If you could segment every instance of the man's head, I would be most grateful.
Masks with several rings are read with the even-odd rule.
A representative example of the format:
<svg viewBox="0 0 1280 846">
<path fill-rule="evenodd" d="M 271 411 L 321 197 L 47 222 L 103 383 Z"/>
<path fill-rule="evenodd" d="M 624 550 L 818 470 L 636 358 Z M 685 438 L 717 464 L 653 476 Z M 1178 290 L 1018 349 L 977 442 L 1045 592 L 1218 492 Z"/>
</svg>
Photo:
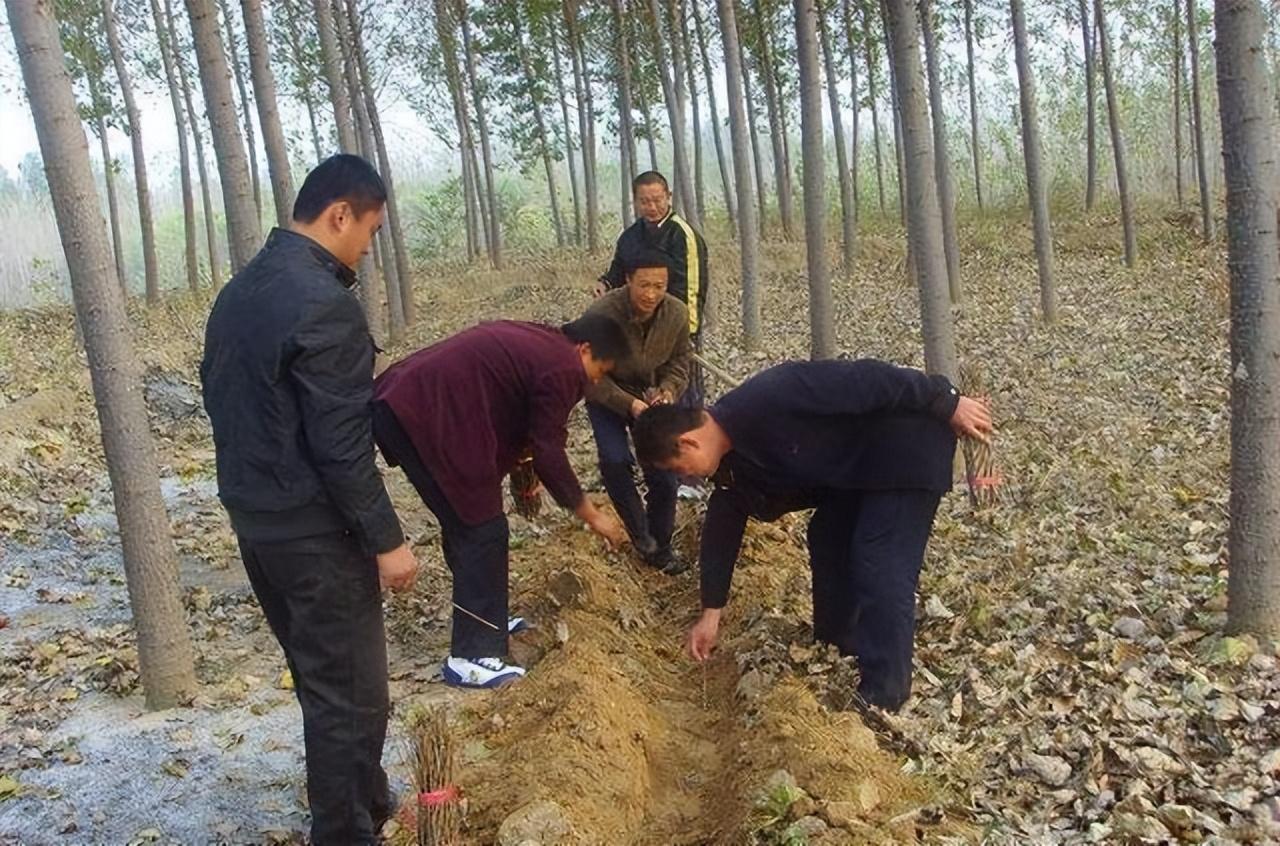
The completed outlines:
<svg viewBox="0 0 1280 846">
<path fill-rule="evenodd" d="M 633 190 L 633 197 L 636 213 L 642 218 L 652 224 L 660 223 L 670 212 L 672 195 L 666 178 L 658 171 L 647 171 L 635 177 L 632 184 Z"/>
<path fill-rule="evenodd" d="M 640 415 L 633 427 L 632 436 L 637 458 L 642 465 L 672 471 L 682 476 L 709 477 L 715 473 L 723 457 L 731 447 L 724 433 L 704 409 L 664 405 L 652 406 Z"/>
<path fill-rule="evenodd" d="M 375 234 L 381 227 L 387 194 L 385 184 L 371 164 L 359 156 L 348 154 L 337 154 L 323 161 L 307 175 L 296 197 L 292 214 L 292 229 L 315 240 L 342 262 L 353 269 L 368 251 Z"/>
<path fill-rule="evenodd" d="M 624 270 L 630 303 L 633 310 L 641 319 L 648 319 L 654 313 L 666 294 L 668 287 L 668 265 L 665 256 L 656 253 L 646 252 L 627 262 Z"/>
<path fill-rule="evenodd" d="M 629 344 L 622 327 L 615 321 L 601 314 L 587 313 L 575 320 L 563 325 L 560 330 L 575 344 L 582 359 L 584 369 L 590 381 L 595 383 L 612 370 L 616 361 L 626 356 L 629 351 Z"/>
</svg>

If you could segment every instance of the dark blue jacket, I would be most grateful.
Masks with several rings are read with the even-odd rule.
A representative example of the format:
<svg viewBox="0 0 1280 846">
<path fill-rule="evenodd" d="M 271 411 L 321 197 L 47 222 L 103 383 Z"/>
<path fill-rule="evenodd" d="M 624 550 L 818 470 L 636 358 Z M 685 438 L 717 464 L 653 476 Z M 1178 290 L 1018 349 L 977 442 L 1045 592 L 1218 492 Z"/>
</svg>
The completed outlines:
<svg viewBox="0 0 1280 846">
<path fill-rule="evenodd" d="M 773 520 L 788 512 L 814 507 L 830 496 L 857 491 L 918 490 L 945 492 L 951 489 L 956 437 L 948 423 L 959 401 L 959 393 L 946 378 L 869 359 L 856 361 L 790 362 L 765 370 L 725 395 L 707 410 L 731 439 L 732 447 L 719 466 L 703 529 L 700 562 L 703 607 L 720 608 L 727 602 L 730 584 L 747 519 Z"/>
</svg>

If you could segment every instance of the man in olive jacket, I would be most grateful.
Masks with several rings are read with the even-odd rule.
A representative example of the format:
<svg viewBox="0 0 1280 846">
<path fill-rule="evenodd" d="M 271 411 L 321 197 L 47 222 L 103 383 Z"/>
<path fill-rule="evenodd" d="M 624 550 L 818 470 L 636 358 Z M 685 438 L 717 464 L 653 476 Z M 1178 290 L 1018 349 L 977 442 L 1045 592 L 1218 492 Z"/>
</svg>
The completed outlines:
<svg viewBox="0 0 1280 846">
<path fill-rule="evenodd" d="M 645 562 L 671 575 L 687 568 L 672 549 L 678 479 L 673 472 L 655 468 L 645 470 L 646 502 L 642 502 L 635 485 L 634 462 L 627 433 L 634 420 L 651 406 L 677 402 L 688 386 L 691 355 L 688 308 L 668 292 L 668 265 L 666 257 L 656 252 L 643 252 L 630 257 L 625 267 L 625 285 L 602 296 L 587 311 L 610 317 L 622 326 L 631 347 L 626 357 L 616 361 L 614 370 L 586 391 L 587 410 L 597 445 L 601 474 L 606 490 L 628 533 L 635 551 Z"/>
</svg>

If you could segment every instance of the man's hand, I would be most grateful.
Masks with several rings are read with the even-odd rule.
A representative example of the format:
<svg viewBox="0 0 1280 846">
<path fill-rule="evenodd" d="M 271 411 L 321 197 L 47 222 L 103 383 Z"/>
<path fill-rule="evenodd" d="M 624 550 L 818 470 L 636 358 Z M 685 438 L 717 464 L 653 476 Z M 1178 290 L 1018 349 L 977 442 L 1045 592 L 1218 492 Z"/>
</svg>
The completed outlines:
<svg viewBox="0 0 1280 846">
<path fill-rule="evenodd" d="M 950 421 L 951 426 L 957 435 L 974 439 L 989 444 L 989 436 L 993 429 L 989 400 L 985 398 L 980 400 L 965 396 L 961 396 Z"/>
<path fill-rule="evenodd" d="M 597 280 L 593 287 L 593 297 L 597 299 L 601 297 L 609 291 L 608 286 L 602 281 Z"/>
<path fill-rule="evenodd" d="M 415 584 L 419 566 L 408 544 L 408 542 L 389 552 L 378 554 L 376 559 L 381 587 L 395 591 L 409 590 Z"/>
<path fill-rule="evenodd" d="M 625 542 L 626 536 L 625 531 L 619 522 L 611 515 L 596 508 L 590 500 L 584 497 L 581 505 L 576 510 L 577 515 L 585 522 L 590 529 L 605 540 L 611 550 L 616 550 Z"/>
<path fill-rule="evenodd" d="M 644 400 L 638 399 L 634 399 L 631 404 L 630 411 L 632 417 L 637 418 L 647 410 L 649 406 Z"/>
<path fill-rule="evenodd" d="M 667 390 L 662 388 L 652 387 L 645 391 L 644 400 L 649 406 L 671 404 L 673 400 L 671 393 Z"/>
<path fill-rule="evenodd" d="M 716 646 L 718 638 L 718 630 L 722 609 L 709 609 L 704 609 L 699 619 L 690 630 L 687 641 L 687 649 L 691 657 L 696 661 L 702 662 L 710 657 Z"/>
</svg>

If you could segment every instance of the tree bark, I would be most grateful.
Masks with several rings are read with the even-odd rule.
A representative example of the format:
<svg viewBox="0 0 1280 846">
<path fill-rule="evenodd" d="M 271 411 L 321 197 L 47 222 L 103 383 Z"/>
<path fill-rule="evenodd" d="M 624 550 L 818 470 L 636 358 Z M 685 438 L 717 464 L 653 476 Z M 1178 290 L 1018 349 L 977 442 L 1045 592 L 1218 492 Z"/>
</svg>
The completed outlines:
<svg viewBox="0 0 1280 846">
<path fill-rule="evenodd" d="M 111 231 L 114 260 L 117 282 L 127 298 L 128 292 L 119 210 L 114 171 L 115 163 L 112 156 L 107 135 L 108 130 L 105 117 L 100 114 L 95 117 L 96 132 L 99 137 L 103 159 L 104 177 L 108 203 L 108 213 Z M 96 89 L 97 83 L 93 76 L 88 76 L 90 87 Z M 98 95 L 90 95 L 94 100 L 98 101 Z"/>
<path fill-rule="evenodd" d="M 852 112 L 851 119 L 851 146 L 849 164 L 852 187 L 853 213 L 855 228 L 859 212 L 860 200 L 858 170 L 859 166 L 860 136 L 859 125 L 860 107 L 858 77 L 858 69 L 854 24 L 850 6 L 851 0 L 841 0 L 843 21 L 850 75 L 850 92 Z"/>
<path fill-rule="evenodd" d="M 155 235 L 143 137 L 141 114 L 134 96 L 132 82 L 121 46 L 118 27 L 111 0 L 102 0 L 103 16 L 108 44 L 125 106 L 132 152 L 138 210 L 143 249 L 145 292 L 148 305 L 157 305 L 160 300 L 160 284 Z"/>
<path fill-rule="evenodd" d="M 1032 216 L 1040 287 L 1042 317 L 1047 325 L 1057 321 L 1057 309 L 1052 237 L 1046 186 L 1044 179 L 1035 82 L 1030 62 L 1024 11 L 1022 0 L 1010 0 L 1010 7 L 1015 49 L 1015 58 L 1019 83 L 1023 149 L 1029 200 Z"/>
<path fill-rule="evenodd" d="M 489 253 L 492 266 L 497 270 L 503 267 L 501 217 L 495 182 L 494 166 L 483 93 L 478 76 L 470 31 L 464 0 L 460 0 L 458 12 L 461 23 L 468 81 L 474 103 L 484 171 L 484 185 L 488 201 L 489 237 Z"/>
<path fill-rule="evenodd" d="M 776 193 L 784 239 L 791 240 L 794 236 L 793 211 L 793 198 L 788 153 L 786 149 L 786 131 L 785 118 L 779 96 L 769 43 L 768 30 L 761 8 L 761 0 L 751 0 L 760 43 L 760 76 L 765 94 L 773 153 Z"/>
<path fill-rule="evenodd" d="M 758 124 L 756 107 L 753 95 L 748 62 L 739 27 L 734 33 L 737 39 L 739 64 L 742 73 L 743 93 L 747 118 L 747 126 L 751 148 L 756 197 L 758 208 L 757 218 L 759 237 L 765 239 L 767 225 L 766 190 L 761 146 L 757 131 Z"/>
<path fill-rule="evenodd" d="M 675 24 L 673 35 L 683 34 L 683 38 L 674 38 L 674 42 L 681 43 L 684 77 L 687 86 L 689 110 L 691 118 L 693 161 L 693 180 L 696 215 L 699 224 L 706 219 L 706 199 L 702 137 L 701 114 L 697 85 L 696 58 L 692 46 L 692 36 L 688 22 L 683 13 L 684 0 L 679 0 L 679 6 L 672 0 L 672 12 L 671 19 Z"/>
<path fill-rule="evenodd" d="M 879 97 L 876 78 L 876 60 L 874 54 L 870 23 L 870 12 L 865 4 L 862 7 L 862 19 L 863 41 L 868 73 L 868 88 L 872 120 L 874 153 L 879 208 L 882 214 L 885 212 L 885 199 L 882 146 L 878 103 Z"/>
<path fill-rule="evenodd" d="M 825 148 L 822 115 L 822 85 L 820 73 L 816 0 L 794 0 L 794 8 L 798 64 L 799 68 L 806 246 L 809 301 L 811 358 L 815 360 L 833 358 L 836 352 L 831 281 L 826 250 Z"/>
<path fill-rule="evenodd" d="M 625 228 L 632 216 L 633 205 L 631 183 L 637 173 L 632 116 L 632 85 L 626 14 L 621 0 L 610 0 L 616 40 L 615 60 L 618 64 L 618 97 L 620 172 L 620 226 Z"/>
<path fill-rule="evenodd" d="M 312 86 L 308 84 L 297 85 L 297 94 L 303 102 L 307 112 L 316 164 L 325 158 L 324 150 L 328 144 L 322 140 L 317 118 L 316 103 Z M 294 59 L 294 65 L 296 68 L 303 53 L 302 41 L 295 4 L 302 0 L 285 0 L 280 6 L 282 12 L 287 40 Z M 314 74 L 314 70 L 308 69 L 309 74 Z"/>
<path fill-rule="evenodd" d="M 1231 285 L 1231 472 L 1228 603 L 1228 629 L 1233 632 L 1251 632 L 1270 640 L 1280 637 L 1280 454 L 1274 446 L 1280 441 L 1280 311 L 1280 255 L 1277 250 L 1275 123 L 1263 43 L 1265 21 L 1259 0 L 1215 0 L 1217 73 L 1226 183 L 1227 240 Z"/>
<path fill-rule="evenodd" d="M 142 389 L 141 368 L 131 343 L 123 296 L 109 281 L 111 261 L 90 166 L 87 147 L 50 0 L 6 0 L 8 16 L 36 128 L 59 230 L 71 278 L 72 295 L 85 346 L 120 533 L 127 586 L 137 638 L 140 674 L 148 708 L 157 709 L 178 705 L 196 691 L 193 657 L 178 583 L 177 558 L 156 471 L 157 462 Z"/>
<path fill-rule="evenodd" d="M 273 198 L 278 226 L 287 227 L 291 219 L 294 194 L 287 148 L 278 110 L 276 86 L 270 63 L 270 56 L 261 0 L 241 0 L 254 96 L 266 151 Z"/>
<path fill-rule="evenodd" d="M 847 279 L 853 273 L 856 232 L 856 214 L 851 175 L 845 143 L 843 121 L 838 92 L 838 78 L 825 11 L 820 8 L 816 15 L 821 45 L 836 156 L 841 202 L 842 232 L 842 272 Z"/>
<path fill-rule="evenodd" d="M 238 271 L 250 261 L 260 246 L 260 226 L 250 187 L 249 165 L 238 129 L 236 111 L 231 91 L 230 75 L 215 13 L 210 0 L 185 0 L 190 20 L 206 109 L 208 115 L 225 206 L 229 247 L 233 273 Z"/>
<path fill-rule="evenodd" d="M 338 41 L 331 0 L 312 0 L 314 9 L 322 59 L 323 71 L 329 93 L 330 102 L 334 112 L 339 151 L 345 153 L 357 153 L 359 144 L 356 135 L 351 107 L 350 96 L 346 86 L 342 54 Z"/>
<path fill-rule="evenodd" d="M 1085 206 L 1087 212 L 1092 209 L 1096 200 L 1097 173 L 1096 112 L 1095 38 L 1091 35 L 1089 20 L 1088 0 L 1079 0 L 1084 56 L 1086 103 L 1086 192 Z"/>
<path fill-rule="evenodd" d="M 176 38 L 169 30 L 159 0 L 150 0 L 150 7 L 158 39 L 158 45 L 175 122 L 179 151 L 180 178 L 183 208 L 184 230 L 184 263 L 189 288 L 193 291 L 199 289 L 199 269 L 197 255 L 197 241 L 193 183 L 187 134 L 187 122 L 174 66 L 175 58 L 173 47 Z"/>
<path fill-rule="evenodd" d="M 895 58 L 893 52 L 894 46 L 889 34 L 888 12 L 885 0 L 880 0 L 880 5 L 889 71 L 890 100 L 892 108 L 894 135 L 894 145 L 898 191 L 898 200 L 901 223 L 906 227 L 907 223 L 905 173 L 905 165 L 903 149 L 903 133 L 900 97 Z M 908 241 L 907 264 L 914 268 L 910 241 Z"/>
<path fill-rule="evenodd" d="M 675 192 L 674 205 L 678 213 L 698 227 L 692 169 L 688 156 L 685 117 L 685 95 L 681 89 L 679 76 L 668 69 L 666 62 L 659 59 L 657 65 L 669 119 L 673 152 Z M 679 39 L 679 28 L 673 24 L 670 29 L 670 37 L 664 37 L 663 15 L 658 0 L 649 0 L 649 11 L 651 18 L 654 56 L 662 58 L 669 52 L 663 47 L 668 46 L 673 57 L 678 53 L 676 46 Z"/>
<path fill-rule="evenodd" d="M 653 120 L 650 106 L 644 85 L 637 86 L 636 91 L 638 103 L 644 123 L 650 162 L 650 169 L 655 171 L 659 169 Z"/>
<path fill-rule="evenodd" d="M 730 165 L 724 149 L 718 103 L 708 50 L 703 18 L 700 8 L 699 0 L 693 0 L 690 4 L 694 21 L 696 38 L 707 90 L 713 137 L 722 184 L 725 204 L 731 234 L 737 231 L 737 222 L 738 210 L 736 190 Z"/>
<path fill-rule="evenodd" d="M 1184 204 L 1183 151 L 1182 146 L 1181 111 L 1182 81 L 1182 46 L 1180 0 L 1172 0 L 1172 49 L 1171 53 L 1173 81 L 1172 97 L 1174 114 L 1173 123 L 1176 201 L 1180 209 Z"/>
<path fill-rule="evenodd" d="M 985 202 L 982 179 L 981 150 L 975 76 L 974 46 L 972 0 L 964 0 L 964 11 L 966 46 L 966 65 L 969 100 L 971 142 L 976 200 L 980 211 L 984 209 Z"/>
<path fill-rule="evenodd" d="M 243 118 L 254 204 L 259 224 L 263 215 L 262 195 L 258 160 L 256 134 L 253 124 L 249 93 L 244 74 L 234 20 L 227 0 L 218 0 L 226 27 L 228 52 L 231 60 L 230 64 L 240 99 L 240 108 Z"/>
<path fill-rule="evenodd" d="M 744 107 L 745 82 L 742 71 L 742 52 L 734 10 L 735 0 L 716 0 L 724 53 L 731 146 L 733 150 L 736 200 L 739 213 L 737 218 L 741 265 L 742 317 L 743 345 L 749 350 L 758 349 L 761 339 L 761 307 L 759 291 L 757 222 L 754 218 L 756 209 L 748 160 L 749 132 Z"/>
<path fill-rule="evenodd" d="M 568 168 L 574 217 L 574 245 L 581 247 L 583 242 L 582 201 L 574 154 L 574 145 L 563 72 L 561 65 L 561 54 L 556 22 L 552 19 L 547 22 L 552 45 L 557 89 L 560 103 L 565 147 L 565 158 Z M 575 61 L 575 92 L 581 98 L 581 87 Z M 647 107 L 645 106 L 646 127 L 651 129 Z M 580 112 L 582 106 L 580 98 L 577 105 Z M 649 142 L 652 146 L 652 135 Z M 585 138 L 581 139 L 585 143 Z"/>
<path fill-rule="evenodd" d="M 1120 199 L 1124 246 L 1125 264 L 1129 267 L 1135 267 L 1137 255 L 1136 226 L 1127 172 L 1127 159 L 1119 117 L 1119 105 L 1115 86 L 1110 45 L 1102 0 L 1094 0 L 1096 17 L 1095 31 L 1101 50 L 1103 77 L 1107 103 L 1109 127 L 1112 143 L 1114 165 Z"/>
<path fill-rule="evenodd" d="M 547 181 L 554 228 L 558 247 L 564 248 L 566 241 L 554 171 L 552 154 L 544 117 L 544 105 L 539 97 L 536 79 L 525 41 L 520 11 L 516 9 L 512 16 L 517 53 L 528 90 Z"/>
<path fill-rule="evenodd" d="M 583 174 L 583 188 L 585 199 L 587 250 L 592 253 L 597 252 L 599 236 L 598 186 L 596 175 L 596 159 L 592 94 L 582 37 L 578 25 L 578 0 L 562 0 L 567 43 L 573 68 L 578 107 L 579 130 L 582 152 Z"/>
<path fill-rule="evenodd" d="M 458 60 L 456 38 L 456 23 L 449 0 L 435 0 L 434 4 L 437 38 L 442 54 L 446 85 L 450 93 L 458 135 L 458 149 L 461 161 L 461 177 L 464 206 L 464 218 L 467 235 L 467 253 L 469 261 L 477 257 L 480 251 L 480 239 L 478 228 L 481 222 L 477 209 L 476 184 L 472 170 L 470 120 L 458 70 Z"/>
<path fill-rule="evenodd" d="M 1187 22 L 1187 30 L 1190 48 L 1192 108 L 1195 128 L 1194 133 L 1202 228 L 1202 236 L 1206 243 L 1214 239 L 1214 222 L 1212 214 L 1212 197 L 1210 188 L 1201 100 L 1200 59 L 1198 28 L 1195 11 L 1195 0 L 1186 0 Z M 1220 91 L 1222 86 L 1220 79 L 1219 86 Z"/>
<path fill-rule="evenodd" d="M 932 120 L 933 152 L 937 193 L 941 215 L 944 250 L 951 303 L 958 304 L 962 299 L 962 288 L 960 272 L 960 259 L 955 216 L 955 201 L 947 137 L 946 121 L 936 40 L 936 23 L 931 0 L 920 0 L 919 7 L 927 69 L 929 97 Z"/>
<path fill-rule="evenodd" d="M 164 0 L 166 20 L 169 32 L 174 38 L 174 58 L 187 115 L 191 118 L 190 127 L 196 155 L 197 170 L 200 180 L 201 197 L 209 264 L 210 284 L 216 287 L 220 278 L 222 263 L 217 236 L 217 228 L 204 143 L 194 102 L 193 94 L 182 51 L 177 47 L 177 29 L 171 0 Z"/>
</svg>

